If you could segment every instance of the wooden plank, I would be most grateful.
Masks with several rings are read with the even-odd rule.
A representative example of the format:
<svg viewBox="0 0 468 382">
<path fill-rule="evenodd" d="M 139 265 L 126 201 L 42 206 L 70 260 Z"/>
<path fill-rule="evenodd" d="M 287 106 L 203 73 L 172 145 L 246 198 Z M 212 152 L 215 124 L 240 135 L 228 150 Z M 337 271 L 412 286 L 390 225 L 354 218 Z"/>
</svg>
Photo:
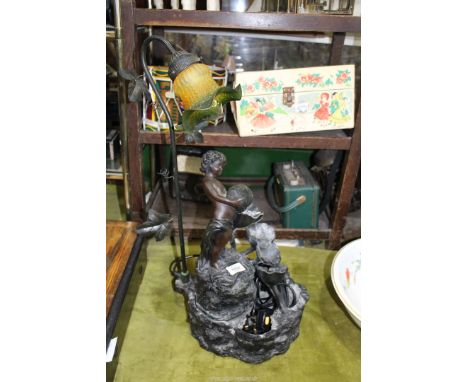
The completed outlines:
<svg viewBox="0 0 468 382">
<path fill-rule="evenodd" d="M 106 317 L 113 302 L 114 296 L 119 284 L 133 246 L 136 236 L 135 228 L 137 224 L 133 222 L 113 221 L 107 221 L 106 224 Z"/>
<path fill-rule="evenodd" d="M 341 130 L 275 135 L 244 137 L 239 136 L 235 127 L 228 123 L 223 123 L 216 126 L 211 126 L 203 130 L 204 142 L 199 144 L 190 144 L 190 146 L 242 147 L 271 148 L 323 149 L 329 149 L 348 150 L 352 139 Z M 147 144 L 170 144 L 169 132 L 154 132 L 141 130 L 139 134 L 139 142 Z M 186 145 L 182 133 L 176 133 L 177 145 Z"/>
<path fill-rule="evenodd" d="M 182 200 L 183 221 L 184 227 L 201 228 L 205 229 L 213 215 L 213 206 L 209 203 L 204 203 L 185 200 Z M 163 182 L 161 189 L 156 191 L 157 194 L 153 204 L 152 203 L 152 208 L 161 213 L 170 213 L 176 217 L 177 215 L 176 199 L 171 196 L 170 188 L 167 182 Z M 262 184 L 262 187 L 252 187 L 255 203 L 260 210 L 264 212 L 264 216 L 263 220 L 272 224 L 280 224 L 280 217 L 278 213 L 272 209 L 266 199 L 265 191 Z M 225 179 L 223 177 L 221 182 L 225 183 Z M 177 221 L 172 225 L 177 227 Z"/>
<path fill-rule="evenodd" d="M 344 42 L 346 34 L 342 32 L 335 32 L 334 34 L 333 32 L 333 37 L 331 47 L 330 57 L 329 61 L 329 65 L 340 65 L 341 63 L 342 52 L 344 44 Z"/>
<path fill-rule="evenodd" d="M 143 177 L 142 173 L 141 152 L 141 148 L 138 142 L 138 132 L 140 120 L 138 105 L 125 99 L 126 114 L 127 118 L 128 144 L 129 187 L 130 191 L 129 199 L 130 209 L 129 218 L 137 221 L 141 220 L 144 206 Z M 135 50 L 137 46 L 136 30 L 135 25 L 130 21 L 133 19 L 134 3 L 132 0 L 125 0 L 121 2 L 122 16 L 123 48 L 123 69 L 136 71 Z"/>
<path fill-rule="evenodd" d="M 123 181 L 123 175 L 120 173 L 106 173 L 106 180 L 114 180 Z"/>
<path fill-rule="evenodd" d="M 341 241 L 341 237 L 346 215 L 349 209 L 359 169 L 361 157 L 361 147 L 360 143 L 361 131 L 360 103 L 359 103 L 356 120 L 356 127 L 355 127 L 350 149 L 347 153 L 343 167 L 344 169 L 340 182 L 337 199 L 331 221 L 332 221 L 332 230 L 328 246 L 331 249 L 338 249 Z"/>
<path fill-rule="evenodd" d="M 330 235 L 331 229 L 287 229 L 282 227 L 280 220 L 280 215 L 274 211 L 266 199 L 264 188 L 252 187 L 256 206 L 264 213 L 263 222 L 271 224 L 275 229 L 277 239 L 298 239 L 321 240 L 328 240 Z M 203 233 L 212 217 L 213 207 L 210 203 L 200 203 L 183 200 L 182 205 L 184 225 L 184 236 L 188 239 L 198 239 L 202 237 Z M 165 183 L 157 192 L 155 189 L 156 197 L 152 204 L 152 208 L 161 213 L 170 213 L 176 217 L 176 210 L 175 199 L 171 197 L 167 183 Z M 178 233 L 177 222 L 172 225 L 171 235 L 177 237 Z M 241 238 L 245 238 L 245 229 L 238 229 L 236 232 L 237 237 Z M 227 179 L 223 178 L 223 184 Z"/>
<path fill-rule="evenodd" d="M 288 13 L 264 13 L 230 12 L 220 11 L 216 12 L 204 11 L 162 10 L 148 9 L 135 9 L 133 21 L 137 25 L 194 28 L 227 29 L 259 31 L 311 32 L 360 32 L 361 17 L 352 16 L 330 15 L 296 14 Z"/>
</svg>

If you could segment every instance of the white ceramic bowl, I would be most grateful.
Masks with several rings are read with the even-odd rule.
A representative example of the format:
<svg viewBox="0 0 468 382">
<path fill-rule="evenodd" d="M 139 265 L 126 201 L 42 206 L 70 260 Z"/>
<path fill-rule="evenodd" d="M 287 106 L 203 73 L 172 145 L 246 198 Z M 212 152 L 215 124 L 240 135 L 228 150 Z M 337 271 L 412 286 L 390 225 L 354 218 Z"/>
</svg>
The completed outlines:
<svg viewBox="0 0 468 382">
<path fill-rule="evenodd" d="M 331 277 L 333 285 L 340 299 L 351 316 L 358 326 L 361 327 L 361 312 L 360 289 L 361 250 L 361 239 L 357 239 L 347 244 L 338 251 L 333 261 L 331 269 Z"/>
</svg>

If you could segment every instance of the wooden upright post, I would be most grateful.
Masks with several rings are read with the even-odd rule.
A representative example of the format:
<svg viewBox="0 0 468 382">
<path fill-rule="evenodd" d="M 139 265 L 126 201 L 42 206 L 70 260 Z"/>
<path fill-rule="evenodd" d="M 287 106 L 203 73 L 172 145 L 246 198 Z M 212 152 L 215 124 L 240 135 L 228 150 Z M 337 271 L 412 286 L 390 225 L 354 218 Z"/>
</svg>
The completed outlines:
<svg viewBox="0 0 468 382">
<path fill-rule="evenodd" d="M 359 169 L 361 147 L 360 143 L 361 131 L 360 102 L 359 104 L 356 117 L 356 122 L 350 148 L 346 155 L 343 166 L 344 170 L 341 177 L 338 193 L 331 221 L 331 231 L 328 248 L 333 249 L 337 249 L 340 244 L 341 240 L 342 231 L 344 227 L 346 214 L 348 212 L 354 189 Z"/>
<path fill-rule="evenodd" d="M 128 158 L 129 174 L 130 196 L 130 220 L 139 221 L 143 219 L 144 204 L 143 185 L 142 162 L 142 145 L 139 144 L 138 139 L 141 119 L 138 104 L 131 102 L 126 99 L 124 100 L 127 112 L 128 144 Z M 136 54 L 135 50 L 138 45 L 136 35 L 136 27 L 134 22 L 133 15 L 135 5 L 133 0 L 122 0 L 122 19 L 123 41 L 123 59 L 124 69 L 136 71 Z"/>
</svg>

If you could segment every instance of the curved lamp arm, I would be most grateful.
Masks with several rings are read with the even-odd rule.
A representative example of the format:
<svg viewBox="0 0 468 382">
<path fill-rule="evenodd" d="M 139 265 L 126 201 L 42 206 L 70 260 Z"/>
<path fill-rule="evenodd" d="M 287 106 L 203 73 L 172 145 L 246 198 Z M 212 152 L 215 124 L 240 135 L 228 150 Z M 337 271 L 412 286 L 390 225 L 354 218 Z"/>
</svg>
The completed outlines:
<svg viewBox="0 0 468 382">
<path fill-rule="evenodd" d="M 176 194 L 176 203 L 178 218 L 179 242 L 182 262 L 181 280 L 186 283 L 189 279 L 186 261 L 184 236 L 182 216 L 182 210 L 179 185 L 179 179 L 177 165 L 176 140 L 175 137 L 174 125 L 170 114 L 163 100 L 147 65 L 146 58 L 146 52 L 150 43 L 157 40 L 164 44 L 167 49 L 172 53 L 175 53 L 175 50 L 169 42 L 158 36 L 153 35 L 146 38 L 141 47 L 140 56 L 145 75 L 166 117 L 169 126 L 172 158 L 175 190 Z"/>
<path fill-rule="evenodd" d="M 162 98 L 154 80 L 151 74 L 147 65 L 146 58 L 146 52 L 148 47 L 150 43 L 154 41 L 158 41 L 162 42 L 167 49 L 172 53 L 175 53 L 175 50 L 169 42 L 161 37 L 152 35 L 146 38 L 142 44 L 140 53 L 140 57 L 144 72 L 147 79 L 152 89 L 155 94 L 160 105 L 166 117 L 171 131 L 174 129 L 173 121 L 167 108 Z M 172 142 L 172 136 L 171 139 Z"/>
</svg>

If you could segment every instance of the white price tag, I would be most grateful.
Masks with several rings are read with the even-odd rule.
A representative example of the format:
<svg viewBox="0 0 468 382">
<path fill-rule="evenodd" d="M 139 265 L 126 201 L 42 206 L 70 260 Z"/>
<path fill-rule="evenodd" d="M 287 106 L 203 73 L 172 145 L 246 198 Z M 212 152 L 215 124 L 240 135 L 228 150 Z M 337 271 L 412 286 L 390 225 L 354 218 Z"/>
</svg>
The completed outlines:
<svg viewBox="0 0 468 382">
<path fill-rule="evenodd" d="M 230 266 L 226 267 L 226 270 L 230 273 L 228 274 L 233 275 L 240 272 L 245 271 L 245 267 L 240 263 L 236 263 Z"/>
<path fill-rule="evenodd" d="M 116 347 L 117 341 L 117 337 L 114 338 L 110 340 L 109 345 L 106 354 L 106 363 L 112 362 L 114 355 Z"/>
</svg>

